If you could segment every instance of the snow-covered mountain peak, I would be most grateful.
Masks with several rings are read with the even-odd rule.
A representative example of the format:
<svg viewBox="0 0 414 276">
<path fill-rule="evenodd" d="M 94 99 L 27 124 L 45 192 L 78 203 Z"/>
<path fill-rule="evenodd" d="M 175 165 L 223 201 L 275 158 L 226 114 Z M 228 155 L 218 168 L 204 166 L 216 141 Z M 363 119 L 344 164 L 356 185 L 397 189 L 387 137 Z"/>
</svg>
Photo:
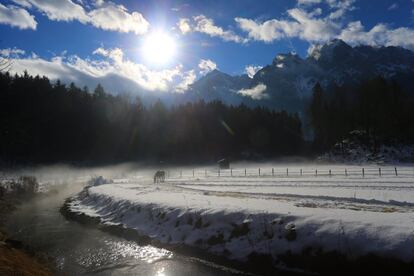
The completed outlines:
<svg viewBox="0 0 414 276">
<path fill-rule="evenodd" d="M 319 58 L 315 59 L 320 62 L 336 62 L 347 59 L 349 57 L 353 55 L 354 49 L 343 41 L 339 39 L 336 39 L 318 48 L 314 54 L 313 52 L 313 57 L 317 56 Z"/>
<path fill-rule="evenodd" d="M 215 69 L 211 71 L 206 74 L 204 78 L 221 78 L 229 76 L 228 74 L 222 72 L 217 69 Z"/>
<path fill-rule="evenodd" d="M 252 80 L 246 75 L 232 76 L 214 69 L 191 85 L 189 91 L 185 96 L 189 100 L 195 100 L 199 99 L 210 100 L 218 99 L 226 103 L 235 104 L 242 102 L 251 105 L 264 105 L 271 108 L 282 109 L 290 111 L 301 112 L 310 96 L 313 87 L 318 81 L 325 90 L 336 85 L 356 86 L 363 81 L 380 76 L 397 81 L 405 91 L 413 91 L 412 77 L 414 79 L 414 52 L 400 47 L 375 47 L 363 45 L 353 47 L 341 40 L 337 39 L 323 45 L 315 45 L 309 49 L 309 56 L 305 59 L 293 53 L 277 54 L 273 60 L 272 64 L 265 66 L 254 75 Z M 261 101 L 244 98 L 237 92 L 246 89 L 250 89 L 260 84 L 265 85 L 269 97 Z"/>
<path fill-rule="evenodd" d="M 282 68 L 296 66 L 300 64 L 304 61 L 301 57 L 296 54 L 292 53 L 289 53 L 285 54 L 278 54 L 273 61 L 273 65 L 279 68 Z"/>
</svg>

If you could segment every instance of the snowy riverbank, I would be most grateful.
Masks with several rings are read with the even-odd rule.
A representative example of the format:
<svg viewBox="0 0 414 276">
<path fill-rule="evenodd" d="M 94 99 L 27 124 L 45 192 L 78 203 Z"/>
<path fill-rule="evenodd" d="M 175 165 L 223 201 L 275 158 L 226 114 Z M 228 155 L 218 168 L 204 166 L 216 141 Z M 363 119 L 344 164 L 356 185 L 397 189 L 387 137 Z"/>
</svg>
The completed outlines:
<svg viewBox="0 0 414 276">
<path fill-rule="evenodd" d="M 382 177 L 370 175 L 363 178 L 359 176 L 349 177 L 342 176 L 324 177 L 299 176 L 279 177 L 221 177 L 171 178 L 165 183 L 157 185 L 152 184 L 150 179 L 135 180 L 131 179 L 115 180 L 111 183 L 92 186 L 70 201 L 69 208 L 72 212 L 84 214 L 91 217 L 98 217 L 106 224 L 118 224 L 165 244 L 188 245 L 231 260 L 245 261 L 255 255 L 270 256 L 276 265 L 283 266 L 287 255 L 321 255 L 334 253 L 351 260 L 366 256 L 372 256 L 412 263 L 414 259 L 414 179 L 409 175 L 394 177 L 390 176 Z"/>
</svg>

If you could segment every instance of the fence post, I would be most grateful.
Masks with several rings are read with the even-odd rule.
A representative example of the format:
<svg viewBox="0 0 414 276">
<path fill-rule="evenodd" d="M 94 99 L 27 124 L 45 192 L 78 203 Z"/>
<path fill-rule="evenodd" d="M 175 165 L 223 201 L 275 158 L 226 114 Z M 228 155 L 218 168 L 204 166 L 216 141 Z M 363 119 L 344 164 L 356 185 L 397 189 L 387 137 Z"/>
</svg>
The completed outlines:
<svg viewBox="0 0 414 276">
<path fill-rule="evenodd" d="M 315 173 L 316 178 L 318 174 L 318 170 L 316 168 Z"/>
<path fill-rule="evenodd" d="M 395 175 L 398 176 L 397 168 L 395 166 L 394 171 L 395 169 Z"/>
<path fill-rule="evenodd" d="M 247 176 L 247 172 L 245 168 L 244 171 L 245 176 Z"/>
<path fill-rule="evenodd" d="M 362 176 L 365 177 L 365 171 L 363 167 L 362 170 Z"/>
<path fill-rule="evenodd" d="M 258 171 L 260 177 L 261 175 L 261 169 L 259 167 Z"/>
<path fill-rule="evenodd" d="M 233 176 L 232 169 L 231 167 L 231 176 Z"/>
<path fill-rule="evenodd" d="M 272 168 L 272 176 L 274 176 L 274 168 Z"/>
<path fill-rule="evenodd" d="M 348 174 L 347 169 L 345 169 L 345 175 L 347 178 Z"/>
<path fill-rule="evenodd" d="M 289 171 L 287 167 L 286 172 L 286 176 L 289 176 Z"/>
<path fill-rule="evenodd" d="M 302 177 L 302 169 L 300 169 L 300 174 Z"/>
<path fill-rule="evenodd" d="M 329 177 L 331 177 L 332 176 L 331 169 L 329 169 Z"/>
<path fill-rule="evenodd" d="M 194 179 L 195 173 L 194 175 L 194 170 L 192 170 L 193 177 Z"/>
<path fill-rule="evenodd" d="M 380 178 L 382 176 L 381 169 L 381 168 L 378 169 L 379 173 Z"/>
</svg>

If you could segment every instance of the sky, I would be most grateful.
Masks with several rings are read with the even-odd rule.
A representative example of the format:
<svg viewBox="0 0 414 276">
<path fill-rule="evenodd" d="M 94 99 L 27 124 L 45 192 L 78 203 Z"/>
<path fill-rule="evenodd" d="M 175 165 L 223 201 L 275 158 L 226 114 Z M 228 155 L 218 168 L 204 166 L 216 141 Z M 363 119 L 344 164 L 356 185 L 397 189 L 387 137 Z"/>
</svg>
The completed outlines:
<svg viewBox="0 0 414 276">
<path fill-rule="evenodd" d="M 270 64 L 277 54 L 293 52 L 305 58 L 312 47 L 339 38 L 353 46 L 361 44 L 376 46 L 400 46 L 414 51 L 414 0 L 200 0 L 156 0 L 124 1 L 84 0 L 0 0 L 0 56 L 12 61 L 11 73 L 21 73 L 26 70 L 33 75 L 44 75 L 53 80 L 60 79 L 66 83 L 73 82 L 80 86 L 88 85 L 92 90 L 99 81 L 111 93 L 143 91 L 183 93 L 193 82 L 214 69 L 233 75 L 247 73 L 250 77 L 263 66 Z"/>
</svg>

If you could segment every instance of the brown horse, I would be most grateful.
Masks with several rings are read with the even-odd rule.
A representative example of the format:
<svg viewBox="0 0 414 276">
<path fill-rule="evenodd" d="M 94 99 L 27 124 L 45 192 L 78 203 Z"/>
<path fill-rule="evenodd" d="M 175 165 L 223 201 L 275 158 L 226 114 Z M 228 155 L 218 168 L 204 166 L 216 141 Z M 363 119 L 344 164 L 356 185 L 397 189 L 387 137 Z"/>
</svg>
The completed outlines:
<svg viewBox="0 0 414 276">
<path fill-rule="evenodd" d="M 160 171 L 160 170 L 156 172 L 154 176 L 154 183 L 160 183 L 165 181 L 165 171 Z"/>
</svg>

